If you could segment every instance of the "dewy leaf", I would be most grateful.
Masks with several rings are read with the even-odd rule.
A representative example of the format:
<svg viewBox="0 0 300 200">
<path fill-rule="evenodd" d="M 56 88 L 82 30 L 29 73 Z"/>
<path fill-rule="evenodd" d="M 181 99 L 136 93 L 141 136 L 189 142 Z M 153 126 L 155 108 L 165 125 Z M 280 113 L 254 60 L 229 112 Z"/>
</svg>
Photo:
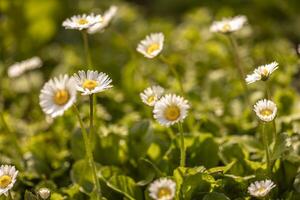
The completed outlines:
<svg viewBox="0 0 300 200">
<path fill-rule="evenodd" d="M 143 198 L 142 192 L 133 179 L 127 176 L 121 175 L 116 175 L 112 177 L 111 178 L 107 183 L 108 186 L 112 189 L 120 193 L 121 193 L 127 198 L 131 200 L 142 200 Z"/>
<path fill-rule="evenodd" d="M 204 196 L 203 200 L 231 200 L 225 195 L 221 193 L 213 192 L 211 193 L 210 193 Z"/>
</svg>

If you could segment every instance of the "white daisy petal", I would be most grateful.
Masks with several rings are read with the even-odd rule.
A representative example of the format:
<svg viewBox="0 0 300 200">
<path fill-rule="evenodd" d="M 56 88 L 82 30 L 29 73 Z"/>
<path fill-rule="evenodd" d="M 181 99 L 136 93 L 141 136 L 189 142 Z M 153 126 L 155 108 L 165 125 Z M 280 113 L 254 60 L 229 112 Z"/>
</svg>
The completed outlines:
<svg viewBox="0 0 300 200">
<path fill-rule="evenodd" d="M 168 94 L 164 96 L 160 99 L 160 100 L 155 103 L 153 112 L 154 116 L 154 117 L 160 124 L 168 127 L 169 126 L 182 121 L 186 118 L 188 111 L 190 107 L 187 100 L 186 100 L 182 97 L 172 94 Z"/>
<path fill-rule="evenodd" d="M 75 103 L 76 99 L 76 89 L 74 81 L 67 75 L 61 75 L 57 78 L 55 77 L 47 82 L 42 89 L 39 97 L 40 99 L 40 105 L 45 113 L 53 118 L 63 115 L 63 113 Z"/>
<path fill-rule="evenodd" d="M 15 184 L 18 173 L 14 166 L 6 165 L 1 165 L 0 170 L 0 197 L 3 193 L 6 197 L 8 195 L 8 191 L 13 188 L 14 184 Z"/>
<path fill-rule="evenodd" d="M 32 69 L 40 68 L 42 65 L 42 60 L 38 57 L 36 56 L 29 59 L 19 62 L 16 63 L 12 65 L 8 68 L 8 76 L 11 78 L 17 77 L 22 75 L 23 74 L 27 71 L 34 70 Z"/>
<path fill-rule="evenodd" d="M 149 187 L 149 195 L 152 199 L 157 200 L 173 200 L 175 197 L 176 188 L 176 184 L 173 180 L 166 178 L 162 178 L 155 180 Z"/>
<path fill-rule="evenodd" d="M 87 72 L 83 71 L 79 71 L 77 75 L 76 72 L 73 76 L 76 85 L 76 89 L 82 93 L 82 95 L 90 95 L 92 94 L 101 92 L 114 86 L 111 85 L 112 80 L 109 77 L 109 76 L 104 73 L 95 71 L 88 70 Z"/>
<path fill-rule="evenodd" d="M 265 122 L 269 122 L 273 120 L 276 116 L 277 111 L 277 107 L 275 103 L 269 100 L 265 99 L 258 101 L 254 106 L 254 110 L 256 114 L 260 119 L 261 120 Z"/>
<path fill-rule="evenodd" d="M 278 63 L 276 62 L 272 62 L 272 63 L 260 66 L 256 68 L 252 74 L 247 75 L 246 80 L 247 84 L 250 84 L 260 80 L 267 81 L 270 76 L 278 67 Z"/>
<path fill-rule="evenodd" d="M 237 31 L 242 28 L 247 21 L 247 20 L 246 16 L 241 15 L 230 18 L 225 18 L 220 21 L 216 21 L 211 25 L 210 30 L 212 32 L 229 33 Z"/>
<path fill-rule="evenodd" d="M 250 195 L 254 197 L 258 197 L 258 198 L 267 196 L 272 189 L 277 186 L 270 180 L 265 180 L 261 181 L 257 181 L 253 183 L 252 182 L 248 188 L 248 191 Z"/>
<path fill-rule="evenodd" d="M 140 96 L 142 100 L 145 104 L 150 106 L 154 106 L 154 105 L 159 99 L 163 94 L 165 89 L 159 86 L 151 86 L 153 87 L 149 87 L 144 90 L 143 93 L 140 93 Z"/>
<path fill-rule="evenodd" d="M 163 49 L 164 37 L 163 33 L 153 33 L 149 35 L 143 40 L 139 43 L 136 50 L 148 58 L 153 58 L 159 54 L 162 50 Z"/>
<path fill-rule="evenodd" d="M 62 26 L 63 26 L 67 29 L 85 30 L 89 28 L 98 23 L 102 23 L 102 19 L 103 20 L 101 15 L 94 15 L 93 13 L 89 15 L 85 14 L 81 15 L 77 15 L 73 16 L 72 17 L 65 20 L 62 24 Z"/>
<path fill-rule="evenodd" d="M 116 14 L 118 10 L 118 7 L 116 6 L 111 6 L 103 15 L 103 17 L 101 21 L 93 25 L 89 28 L 88 27 L 88 32 L 89 34 L 93 34 L 95 33 L 104 31 L 105 28 L 109 25 Z"/>
</svg>

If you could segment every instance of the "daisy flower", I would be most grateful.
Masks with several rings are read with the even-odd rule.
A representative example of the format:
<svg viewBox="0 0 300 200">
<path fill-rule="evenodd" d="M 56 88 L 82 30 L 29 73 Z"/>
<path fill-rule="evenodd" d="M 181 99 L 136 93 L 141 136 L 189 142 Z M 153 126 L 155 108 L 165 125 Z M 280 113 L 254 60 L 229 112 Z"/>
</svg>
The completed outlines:
<svg viewBox="0 0 300 200">
<path fill-rule="evenodd" d="M 54 78 L 45 83 L 42 89 L 39 97 L 40 101 L 40 105 L 42 109 L 45 113 L 53 118 L 63 115 L 63 113 L 75 103 L 76 99 L 76 89 L 74 81 L 67 75 L 61 75 L 58 78 Z"/>
<path fill-rule="evenodd" d="M 250 195 L 256 197 L 260 198 L 261 197 L 265 197 L 276 185 L 270 180 L 265 180 L 261 181 L 257 181 L 253 183 L 252 182 L 248 188 L 248 191 Z"/>
<path fill-rule="evenodd" d="M 91 34 L 92 34 L 103 31 L 111 22 L 112 18 L 113 19 L 117 12 L 118 8 L 117 6 L 111 6 L 103 15 L 102 20 L 101 20 L 97 23 L 93 25 L 89 28 L 88 29 L 88 33 Z"/>
<path fill-rule="evenodd" d="M 149 187 L 149 195 L 152 199 L 157 200 L 173 200 L 175 197 L 176 188 L 176 184 L 173 180 L 166 178 L 161 178 L 159 179 L 154 181 Z"/>
<path fill-rule="evenodd" d="M 216 21 L 211 25 L 210 30 L 212 32 L 229 33 L 234 32 L 242 28 L 243 26 L 247 21 L 247 20 L 246 16 L 241 15 L 230 18 L 225 18 L 220 21 Z"/>
<path fill-rule="evenodd" d="M 77 15 L 73 16 L 72 17 L 65 20 L 62 25 L 63 26 L 67 29 L 74 29 L 81 30 L 85 30 L 89 28 L 98 23 L 101 23 L 102 19 L 102 16 L 100 15 L 94 15 L 93 13 L 89 15 L 85 14 L 81 15 Z"/>
<path fill-rule="evenodd" d="M 254 106 L 254 110 L 256 114 L 260 119 L 261 120 L 265 122 L 269 122 L 273 120 L 275 117 L 277 112 L 277 108 L 275 103 L 269 100 L 265 99 L 261 100 L 259 100 Z"/>
<path fill-rule="evenodd" d="M 8 192 L 14 185 L 15 184 L 18 173 L 18 169 L 17 171 L 14 166 L 6 165 L 1 165 L 0 170 L 0 197 L 3 193 L 6 196 L 8 196 Z"/>
<path fill-rule="evenodd" d="M 140 96 L 142 100 L 142 103 L 143 101 L 146 105 L 153 106 L 157 102 L 164 92 L 164 88 L 163 88 L 159 86 L 154 86 L 146 88 L 141 94 L 140 92 Z"/>
<path fill-rule="evenodd" d="M 139 43 L 137 47 L 137 51 L 144 55 L 145 57 L 149 58 L 153 58 L 159 54 L 162 50 L 163 49 L 164 37 L 163 33 L 153 33 L 151 34 L 146 36 L 146 38 Z"/>
<path fill-rule="evenodd" d="M 45 200 L 49 198 L 51 193 L 49 189 L 47 188 L 40 188 L 38 191 L 39 196 L 43 199 Z"/>
<path fill-rule="evenodd" d="M 169 126 L 182 121 L 186 118 L 188 111 L 190 107 L 187 100 L 186 100 L 182 97 L 172 94 L 168 94 L 164 96 L 160 99 L 160 100 L 155 103 L 153 112 L 154 116 L 154 117 L 160 124 L 168 127 Z"/>
<path fill-rule="evenodd" d="M 36 56 L 29 59 L 19 62 L 16 63 L 12 65 L 8 68 L 8 75 L 10 78 L 14 78 L 20 76 L 26 72 L 34 69 L 39 68 L 42 66 L 42 60 L 38 57 Z"/>
<path fill-rule="evenodd" d="M 264 81 L 268 80 L 269 76 L 278 68 L 278 63 L 276 62 L 272 62 L 272 63 L 260 66 L 254 70 L 254 72 L 252 74 L 248 75 L 247 76 L 245 80 L 246 80 L 247 84 L 250 84 L 260 80 Z"/>
<path fill-rule="evenodd" d="M 104 73 L 90 70 L 86 71 L 88 72 L 83 71 L 79 71 L 77 75 L 76 72 L 73 76 L 73 77 L 75 81 L 77 90 L 81 92 L 83 96 L 84 95 L 90 95 L 92 94 L 101 92 L 114 86 L 111 85 L 112 80 L 109 77 L 109 76 Z"/>
</svg>

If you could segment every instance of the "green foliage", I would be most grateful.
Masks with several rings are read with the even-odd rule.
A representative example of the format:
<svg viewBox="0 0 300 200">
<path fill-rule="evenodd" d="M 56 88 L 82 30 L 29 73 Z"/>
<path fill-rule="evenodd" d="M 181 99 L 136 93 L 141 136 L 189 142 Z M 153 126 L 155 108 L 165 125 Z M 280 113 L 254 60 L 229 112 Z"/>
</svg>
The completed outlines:
<svg viewBox="0 0 300 200">
<path fill-rule="evenodd" d="M 65 199 L 80 200 L 95 199 L 92 171 L 87 159 L 81 130 L 72 109 L 67 110 L 64 115 L 53 120 L 44 114 L 39 105 L 39 95 L 43 84 L 51 78 L 65 73 L 71 75 L 79 70 L 87 70 L 81 35 L 79 31 L 64 29 L 61 25 L 66 18 L 83 13 L 102 13 L 114 3 L 119 9 L 111 24 L 103 32 L 88 36 L 93 69 L 106 73 L 112 78 L 114 87 L 96 95 L 94 130 L 91 146 L 103 195 L 103 200 L 153 200 L 149 195 L 149 186 L 156 179 L 166 177 L 176 182 L 176 200 L 251 200 L 247 187 L 256 180 L 272 179 L 276 185 L 271 194 L 270 199 L 300 200 L 300 136 L 299 56 L 296 51 L 300 36 L 299 0 L 279 1 L 263 0 L 239 2 L 235 0 L 222 1 L 200 0 L 187 1 L 173 0 L 140 1 L 52 0 L 0 0 L 0 164 L 12 164 L 19 170 L 17 181 L 12 190 L 14 200 L 38 200 L 38 188 L 46 187 L 51 190 L 51 200 L 61 200 Z M 165 36 L 162 54 L 177 71 L 183 83 L 184 95 L 191 107 L 183 124 L 186 149 L 186 167 L 179 167 L 180 141 L 177 126 L 165 127 L 159 125 L 153 118 L 153 108 L 142 103 L 139 94 L 148 86 L 159 85 L 165 88 L 167 93 L 181 94 L 180 88 L 168 65 L 157 57 L 152 59 L 145 58 L 136 51 L 137 43 L 147 35 L 154 32 L 162 32 Z M 276 61 L 280 64 L 268 80 L 271 99 L 276 103 L 278 110 L 274 128 L 272 122 L 265 125 L 271 151 L 272 176 L 268 174 L 264 146 L 262 142 L 261 126 L 252 109 L 256 101 L 266 97 L 265 84 L 261 81 L 248 85 L 248 103 L 236 69 L 231 47 L 227 35 L 209 32 L 209 27 L 215 20 L 241 14 L 247 15 L 248 24 L 241 30 L 233 34 L 237 41 L 242 68 L 246 74 L 251 73 L 257 66 Z M 43 60 L 43 67 L 28 72 L 19 77 L 12 78 L 7 75 L 9 65 L 37 55 Z M 76 104 L 88 132 L 89 114 L 88 98 L 78 95 Z M 0 194 L 1 200 L 6 198 Z"/>
</svg>

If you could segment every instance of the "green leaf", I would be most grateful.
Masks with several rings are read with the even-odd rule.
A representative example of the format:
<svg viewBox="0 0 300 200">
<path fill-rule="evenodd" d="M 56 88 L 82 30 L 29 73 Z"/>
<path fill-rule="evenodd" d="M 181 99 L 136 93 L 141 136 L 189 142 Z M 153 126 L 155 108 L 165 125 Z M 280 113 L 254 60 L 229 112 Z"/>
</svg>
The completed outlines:
<svg viewBox="0 0 300 200">
<path fill-rule="evenodd" d="M 37 195 L 35 195 L 31 192 L 27 190 L 26 189 L 24 199 L 27 200 L 37 200 L 39 199 L 35 196 Z"/>
<path fill-rule="evenodd" d="M 143 157 L 146 155 L 148 149 L 153 141 L 154 138 L 153 137 L 152 129 L 150 127 L 150 122 L 147 120 L 142 120 L 144 121 L 137 122 L 129 131 L 128 140 L 129 154 L 136 159 L 140 159 L 138 158 Z"/>
<path fill-rule="evenodd" d="M 112 189 L 122 194 L 127 198 L 131 200 L 142 200 L 143 198 L 142 192 L 133 179 L 127 176 L 121 175 L 116 175 L 112 177 L 111 178 L 107 183 L 108 186 Z"/>
<path fill-rule="evenodd" d="M 274 161 L 277 159 L 280 159 L 282 157 L 283 153 L 287 151 L 288 149 L 287 144 L 286 146 L 286 141 L 287 135 L 283 133 L 278 133 L 276 139 L 272 154 L 271 155 L 271 160 Z"/>
<path fill-rule="evenodd" d="M 218 151 L 219 153 L 219 146 L 215 141 L 212 135 L 210 134 L 202 134 L 196 138 L 194 138 L 194 142 L 192 146 L 187 149 L 187 154 L 191 156 L 190 157 L 188 161 L 191 165 L 195 166 L 196 165 L 202 165 L 208 168 L 215 166 L 218 164 L 219 160 Z"/>
<path fill-rule="evenodd" d="M 82 188 L 84 192 L 89 193 L 91 193 L 93 189 L 93 184 L 92 171 L 89 165 L 87 160 L 83 159 L 76 162 L 75 163 L 72 168 L 71 173 L 71 178 L 73 182 L 77 184 Z"/>
<path fill-rule="evenodd" d="M 203 200 L 231 200 L 225 195 L 221 193 L 213 192 L 211 193 L 210 193 L 204 196 Z"/>
</svg>

